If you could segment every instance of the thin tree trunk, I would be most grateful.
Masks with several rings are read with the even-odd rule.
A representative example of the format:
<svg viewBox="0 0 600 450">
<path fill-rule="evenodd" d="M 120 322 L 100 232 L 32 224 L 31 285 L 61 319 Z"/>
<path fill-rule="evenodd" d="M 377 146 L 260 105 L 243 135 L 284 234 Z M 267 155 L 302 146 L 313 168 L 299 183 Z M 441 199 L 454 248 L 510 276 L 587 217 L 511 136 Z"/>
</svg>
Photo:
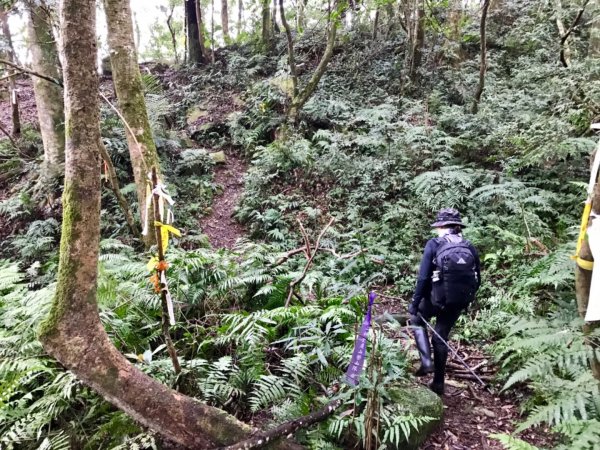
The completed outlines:
<svg viewBox="0 0 600 450">
<path fill-rule="evenodd" d="M 297 0 L 297 9 L 296 24 L 296 28 L 298 33 L 302 33 L 306 26 L 306 15 L 305 17 L 306 1 L 308 0 Z"/>
<path fill-rule="evenodd" d="M 472 107 L 472 113 L 475 114 L 478 112 L 479 105 L 485 85 L 485 76 L 487 69 L 487 51 L 486 30 L 487 16 L 490 3 L 490 0 L 484 0 L 483 3 L 480 25 L 480 66 L 479 81 Z"/>
<path fill-rule="evenodd" d="M 135 238 L 141 241 L 143 238 L 137 225 L 133 214 L 126 199 L 120 189 L 118 178 L 117 174 L 111 159 L 101 139 L 98 145 L 101 157 L 103 159 L 106 169 L 106 173 L 110 187 L 123 213 L 129 228 Z"/>
<path fill-rule="evenodd" d="M 373 28 L 372 39 L 375 40 L 377 39 L 379 25 L 380 15 L 380 8 L 377 8 L 375 14 L 373 25 Z"/>
<path fill-rule="evenodd" d="M 18 91 L 16 81 L 16 71 L 9 69 L 9 81 L 9 85 L 12 119 L 12 138 L 18 138 L 21 133 L 21 129 Z M 7 50 L 6 51 L 6 59 L 13 63 L 17 63 L 9 25 L 8 22 L 8 11 L 4 5 L 0 4 L 0 21 Z"/>
<path fill-rule="evenodd" d="M 449 14 L 450 38 L 451 45 L 456 49 L 456 53 L 452 60 L 454 66 L 456 67 L 464 58 L 464 54 L 461 43 L 462 39 L 461 32 L 461 25 L 464 15 L 462 0 L 452 0 L 450 4 L 451 9 Z"/>
<path fill-rule="evenodd" d="M 31 76 L 36 102 L 37 112 L 44 150 L 45 175 L 51 179 L 61 175 L 63 170 L 65 147 L 64 112 L 63 91 L 61 87 L 53 83 L 35 76 Z M 28 12 L 28 28 L 29 48 L 31 52 L 33 70 L 51 77 L 60 80 L 60 62 L 57 48 L 52 29 L 52 19 L 47 5 L 42 1 L 28 1 L 26 5 Z"/>
<path fill-rule="evenodd" d="M 221 0 L 221 21 L 223 33 L 225 44 L 230 44 L 231 40 L 229 32 L 229 21 L 228 4 L 228 0 Z"/>
<path fill-rule="evenodd" d="M 211 37 L 210 41 L 211 49 L 211 61 L 213 65 L 215 62 L 215 0 L 211 0 Z"/>
<path fill-rule="evenodd" d="M 274 33 L 279 34 L 281 31 L 277 21 L 277 0 L 273 0 L 271 16 L 272 20 L 272 26 Z"/>
<path fill-rule="evenodd" d="M 286 34 L 288 51 L 288 61 L 290 69 L 290 77 L 291 75 L 293 90 L 292 95 L 295 99 L 298 94 L 298 79 L 296 66 L 295 62 L 295 58 L 294 45 L 292 33 L 289 25 L 285 16 L 285 12 L 283 0 L 279 0 L 280 13 L 282 24 L 284 28 Z"/>
<path fill-rule="evenodd" d="M 172 45 L 174 53 L 175 63 L 177 65 L 179 65 L 179 57 L 178 53 L 177 44 L 176 33 L 172 23 L 173 19 L 175 4 L 171 3 L 169 13 L 166 21 L 167 25 L 171 38 Z"/>
<path fill-rule="evenodd" d="M 184 0 L 184 41 L 183 64 L 187 66 L 189 49 L 188 46 L 188 22 L 189 18 L 188 11 L 188 1 L 190 0 Z"/>
<path fill-rule="evenodd" d="M 241 35 L 243 27 L 243 0 L 238 0 L 238 8 L 237 29 L 237 38 L 239 39 Z"/>
<path fill-rule="evenodd" d="M 89 95 L 99 90 L 97 67 L 95 17 L 96 5 L 94 0 L 61 0 L 60 17 L 63 45 L 65 92 L 65 111 L 70 130 L 66 137 L 66 164 L 63 200 L 63 219 L 57 287 L 49 315 L 40 326 L 39 337 L 46 351 L 81 380 L 96 390 L 99 394 L 143 425 L 188 448 L 208 449 L 237 442 L 249 436 L 251 428 L 223 411 L 201 403 L 172 390 L 141 372 L 125 359 L 109 340 L 100 320 L 96 298 L 100 227 L 100 156 L 99 101 L 97 95 Z M 292 442 L 282 442 L 277 448 L 296 448 Z"/>
<path fill-rule="evenodd" d="M 418 70 L 420 68 L 422 61 L 423 50 L 425 38 L 425 9 L 424 0 L 419 0 L 416 19 L 414 37 L 410 70 L 410 76 L 411 80 L 416 81 Z"/>
<path fill-rule="evenodd" d="M 271 52 L 273 48 L 273 37 L 272 24 L 270 4 L 270 0 L 261 0 L 262 8 L 262 43 L 263 47 L 267 53 Z"/>
<path fill-rule="evenodd" d="M 148 119 L 141 78 L 134 44 L 132 20 L 129 0 L 104 0 L 104 7 L 106 14 L 108 30 L 108 42 L 110 53 L 113 80 L 121 112 L 125 120 L 134 134 L 127 133 L 129 152 L 136 186 L 139 208 L 148 224 L 152 225 L 154 221 L 154 215 L 152 209 L 146 209 L 146 199 L 149 167 L 159 167 L 159 160 L 150 125 Z M 155 243 L 154 233 L 147 232 L 144 240 L 147 247 Z"/>
</svg>

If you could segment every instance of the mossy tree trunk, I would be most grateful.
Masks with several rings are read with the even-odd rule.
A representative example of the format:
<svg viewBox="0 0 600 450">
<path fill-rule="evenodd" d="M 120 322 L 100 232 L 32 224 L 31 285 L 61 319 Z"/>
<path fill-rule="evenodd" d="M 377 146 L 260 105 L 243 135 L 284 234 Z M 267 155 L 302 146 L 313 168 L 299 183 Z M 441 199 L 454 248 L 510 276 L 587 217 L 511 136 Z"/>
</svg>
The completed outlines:
<svg viewBox="0 0 600 450">
<path fill-rule="evenodd" d="M 61 176 L 63 172 L 62 165 L 64 164 L 65 148 L 64 113 L 63 91 L 61 87 L 56 84 L 32 75 L 32 80 L 40 128 L 44 149 L 45 177 L 51 179 Z M 26 6 L 28 14 L 28 42 L 31 53 L 32 70 L 58 80 L 61 80 L 61 70 L 57 47 L 52 28 L 52 16 L 48 5 L 42 0 L 27 1 Z"/>
<path fill-rule="evenodd" d="M 46 351 L 107 400 L 141 423 L 167 438 L 188 448 L 207 449 L 230 444 L 248 437 L 251 428 L 224 412 L 201 403 L 170 389 L 141 372 L 125 359 L 111 343 L 100 321 L 96 299 L 100 227 L 100 152 L 99 103 L 98 96 L 89 94 L 98 92 L 99 86 L 96 60 L 97 56 L 95 24 L 96 5 L 94 0 L 61 0 L 60 15 L 65 92 L 66 134 L 66 153 L 62 232 L 57 287 L 49 315 L 41 325 L 38 335 Z M 295 448 L 288 442 L 282 442 L 278 448 Z"/>
<path fill-rule="evenodd" d="M 148 215 L 148 224 L 152 225 L 154 221 L 154 215 L 151 209 L 145 210 L 148 178 L 148 173 L 151 167 L 159 167 L 159 161 L 148 117 L 134 39 L 131 11 L 129 0 L 104 0 L 104 7 L 106 14 L 108 29 L 108 42 L 110 53 L 113 81 L 121 112 L 131 131 L 126 134 L 136 187 L 140 211 Z M 154 234 L 148 232 L 144 238 L 147 248 L 155 242 Z"/>
<path fill-rule="evenodd" d="M 592 271 L 576 266 L 576 293 L 578 312 L 581 318 L 585 317 L 590 298 L 590 292 L 592 277 Z M 592 212 L 600 216 L 600 180 L 597 180 L 592 201 Z M 585 261 L 593 261 L 592 253 L 588 242 L 585 238 L 578 256 Z M 595 357 L 590 357 L 590 364 L 593 374 L 596 379 L 600 380 L 600 361 Z M 600 322 L 589 322 L 583 324 L 583 330 L 587 335 L 600 326 Z M 600 347 L 598 340 L 589 342 L 596 350 Z M 595 261 L 594 270 L 600 270 L 600 261 Z M 596 152 L 600 152 L 600 143 L 597 147 Z M 600 220 L 597 218 L 593 220 Z"/>
<path fill-rule="evenodd" d="M 17 71 L 12 68 L 8 69 L 9 79 L 9 88 L 12 118 L 12 136 L 17 139 L 21 133 L 21 129 L 19 103 L 19 99 L 16 81 L 16 77 Z M 4 40 L 5 50 L 5 59 L 13 63 L 17 63 L 8 20 L 8 9 L 4 3 L 0 2 L 0 23 Z"/>
</svg>

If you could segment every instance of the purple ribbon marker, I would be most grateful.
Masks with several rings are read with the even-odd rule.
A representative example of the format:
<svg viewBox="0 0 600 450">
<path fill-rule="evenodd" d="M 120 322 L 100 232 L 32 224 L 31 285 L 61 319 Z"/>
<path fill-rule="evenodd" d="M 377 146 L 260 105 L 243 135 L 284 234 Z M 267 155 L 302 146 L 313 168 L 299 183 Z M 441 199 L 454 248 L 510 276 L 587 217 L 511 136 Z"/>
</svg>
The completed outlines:
<svg viewBox="0 0 600 450">
<path fill-rule="evenodd" d="M 345 380 L 349 385 L 353 386 L 357 385 L 364 366 L 366 355 L 367 341 L 368 333 L 371 323 L 371 312 L 373 303 L 376 297 L 376 293 L 372 292 L 369 295 L 369 301 L 367 311 L 357 338 L 350 363 L 347 371 L 345 375 Z"/>
</svg>

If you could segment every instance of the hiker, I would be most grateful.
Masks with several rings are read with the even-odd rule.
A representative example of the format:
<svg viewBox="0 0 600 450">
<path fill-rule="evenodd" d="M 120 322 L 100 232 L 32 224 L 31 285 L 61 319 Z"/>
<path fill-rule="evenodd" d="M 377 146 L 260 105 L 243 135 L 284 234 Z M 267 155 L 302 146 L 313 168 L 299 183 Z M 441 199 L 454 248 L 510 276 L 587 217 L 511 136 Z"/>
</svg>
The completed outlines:
<svg viewBox="0 0 600 450">
<path fill-rule="evenodd" d="M 431 226 L 437 231 L 438 237 L 429 240 L 426 245 L 420 266 L 419 274 L 412 302 L 409 307 L 416 345 L 420 354 L 421 365 L 414 375 L 421 376 L 434 372 L 433 380 L 428 387 L 440 396 L 444 395 L 444 380 L 448 349 L 440 337 L 447 342 L 451 330 L 461 314 L 475 298 L 475 294 L 480 285 L 480 262 L 478 253 L 474 246 L 462 237 L 462 230 L 465 226 L 462 222 L 460 213 L 454 208 L 446 208 L 439 211 L 436 220 Z M 436 316 L 435 330 L 440 336 L 432 336 L 433 353 L 434 358 L 432 363 L 431 347 L 425 322 Z"/>
</svg>

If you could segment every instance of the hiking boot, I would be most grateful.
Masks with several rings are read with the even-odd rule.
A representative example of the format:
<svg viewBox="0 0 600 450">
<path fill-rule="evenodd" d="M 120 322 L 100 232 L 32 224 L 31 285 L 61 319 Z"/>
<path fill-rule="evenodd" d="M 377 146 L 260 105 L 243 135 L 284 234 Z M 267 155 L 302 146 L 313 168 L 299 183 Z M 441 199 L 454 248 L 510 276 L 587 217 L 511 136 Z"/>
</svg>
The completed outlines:
<svg viewBox="0 0 600 450">
<path fill-rule="evenodd" d="M 421 327 L 417 327 L 413 329 L 414 333 L 415 341 L 418 350 L 420 354 L 421 364 L 420 368 L 415 372 L 416 377 L 424 376 L 433 372 L 434 370 L 434 366 L 431 355 L 431 348 L 429 340 L 427 333 L 425 329 Z"/>
<path fill-rule="evenodd" d="M 429 388 L 440 397 L 444 395 L 445 387 L 444 381 L 440 382 L 433 381 L 429 384 Z"/>
</svg>

